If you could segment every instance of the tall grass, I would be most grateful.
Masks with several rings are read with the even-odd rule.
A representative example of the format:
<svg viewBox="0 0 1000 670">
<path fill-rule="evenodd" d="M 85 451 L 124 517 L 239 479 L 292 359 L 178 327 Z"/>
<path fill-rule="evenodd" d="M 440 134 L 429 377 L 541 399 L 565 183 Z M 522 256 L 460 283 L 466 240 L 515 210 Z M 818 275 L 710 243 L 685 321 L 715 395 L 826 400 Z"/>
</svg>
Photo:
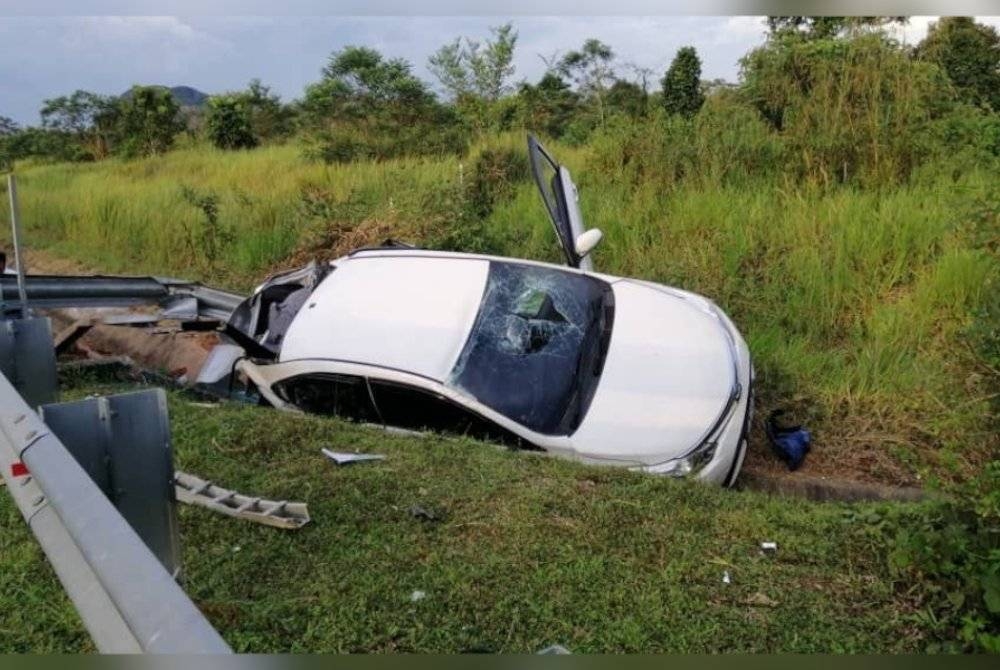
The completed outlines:
<svg viewBox="0 0 1000 670">
<path fill-rule="evenodd" d="M 594 260 L 601 271 L 667 283 L 708 295 L 729 312 L 748 338 L 760 374 L 763 409 L 789 403 L 815 430 L 825 461 L 877 479 L 910 482 L 919 475 L 964 476 L 987 455 L 980 417 L 989 410 L 976 385 L 967 383 L 967 358 L 960 334 L 996 267 L 996 259 L 974 245 L 964 213 L 996 189 L 995 173 L 985 170 L 924 180 L 892 189 L 794 187 L 769 176 L 732 178 L 731 144 L 699 174 L 676 183 L 608 166 L 611 149 L 598 142 L 587 148 L 550 147 L 577 174 L 586 221 L 606 234 Z M 525 179 L 482 221 L 469 221 L 464 200 L 481 145 L 466 158 L 408 159 L 329 166 L 305 161 L 294 145 L 231 153 L 196 147 L 141 161 L 30 167 L 18 176 L 28 241 L 107 271 L 195 276 L 236 288 L 249 288 L 267 272 L 314 255 L 328 256 L 391 236 L 429 245 L 455 238 L 455 226 L 463 226 L 491 252 L 557 261 L 561 256 L 534 185 Z M 205 223 L 203 213 L 182 196 L 184 186 L 219 197 L 219 221 L 234 233 L 214 264 L 192 251 L 186 236 Z M 521 136 L 507 135 L 488 143 L 493 150 L 523 151 Z"/>
</svg>

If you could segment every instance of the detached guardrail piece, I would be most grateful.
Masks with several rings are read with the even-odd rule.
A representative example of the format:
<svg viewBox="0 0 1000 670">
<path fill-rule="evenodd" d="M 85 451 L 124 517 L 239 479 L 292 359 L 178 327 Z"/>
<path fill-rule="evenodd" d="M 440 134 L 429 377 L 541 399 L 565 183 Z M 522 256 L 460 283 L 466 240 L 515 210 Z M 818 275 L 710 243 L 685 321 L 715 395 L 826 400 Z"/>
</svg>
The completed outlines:
<svg viewBox="0 0 1000 670">
<path fill-rule="evenodd" d="M 32 408 L 37 407 L 42 404 L 55 402 L 58 398 L 58 379 L 50 320 L 46 318 L 28 318 L 26 319 L 9 319 L 0 320 L 0 374 L 4 375 Z"/>
<path fill-rule="evenodd" d="M 310 521 L 307 504 L 299 502 L 276 501 L 253 497 L 220 487 L 209 481 L 190 474 L 178 471 L 175 476 L 176 492 L 177 500 L 183 503 L 200 506 L 225 515 L 279 528 L 295 530 L 302 527 Z"/>
<path fill-rule="evenodd" d="M 32 410 L 5 377 L 0 374 L 0 473 L 21 513 L 34 534 L 101 652 L 196 653 L 231 653 L 229 647 L 199 611 L 153 553 L 46 424 Z"/>
<path fill-rule="evenodd" d="M 172 482 L 174 473 L 166 397 L 162 388 L 42 406 L 38 409 L 46 424 L 175 578 L 180 577 L 181 565 L 180 541 Z"/>
</svg>

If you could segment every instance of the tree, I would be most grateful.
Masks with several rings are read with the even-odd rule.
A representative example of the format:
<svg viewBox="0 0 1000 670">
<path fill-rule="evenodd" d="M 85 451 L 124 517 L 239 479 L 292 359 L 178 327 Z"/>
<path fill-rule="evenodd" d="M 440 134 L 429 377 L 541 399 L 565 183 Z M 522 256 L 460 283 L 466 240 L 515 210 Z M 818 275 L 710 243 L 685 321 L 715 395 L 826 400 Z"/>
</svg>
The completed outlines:
<svg viewBox="0 0 1000 670">
<path fill-rule="evenodd" d="M 14 137 L 20 130 L 18 124 L 8 117 L 0 116 L 0 171 L 4 171 L 10 168 L 15 157 L 11 146 L 10 139 Z"/>
<path fill-rule="evenodd" d="M 8 117 L 0 116 L 0 137 L 4 137 L 12 135 L 19 131 L 20 127 L 17 123 Z"/>
<path fill-rule="evenodd" d="M 257 138 L 253 132 L 250 107 L 244 95 L 238 94 L 226 94 L 210 97 L 208 103 L 208 112 L 206 117 L 207 135 L 215 147 L 222 149 L 245 149 L 255 147 L 258 143 Z"/>
<path fill-rule="evenodd" d="M 119 111 L 116 98 L 109 96 L 105 96 L 82 90 L 78 90 L 70 95 L 44 100 L 40 113 L 43 127 L 63 135 L 67 141 L 77 143 L 82 151 L 79 157 L 84 158 L 99 159 L 105 157 L 113 148 Z"/>
<path fill-rule="evenodd" d="M 994 27 L 976 23 L 971 17 L 943 17 L 938 21 L 931 24 L 927 36 L 916 47 L 915 53 L 918 58 L 936 63 L 946 72 L 962 100 L 977 105 L 988 105 L 995 111 L 1000 111 L 1000 35 Z"/>
<path fill-rule="evenodd" d="M 517 94 L 524 106 L 525 124 L 528 128 L 555 138 L 562 137 L 578 107 L 578 96 L 565 81 L 554 72 L 547 72 L 537 84 L 522 83 Z"/>
<path fill-rule="evenodd" d="M 467 37 L 457 39 L 453 42 L 443 46 L 429 58 L 428 68 L 454 100 L 468 96 L 475 96 L 491 103 L 496 101 L 510 89 L 508 81 L 515 71 L 512 61 L 518 35 L 510 22 L 501 26 L 490 28 L 493 39 L 482 44 Z"/>
<path fill-rule="evenodd" d="M 605 99 L 608 88 L 615 80 L 613 62 L 615 55 L 611 47 L 594 38 L 588 38 L 579 51 L 570 51 L 560 59 L 557 69 L 560 74 L 574 81 L 580 94 L 595 103 L 601 123 L 605 120 Z"/>
<path fill-rule="evenodd" d="M 609 114 L 620 113 L 635 118 L 639 118 L 645 115 L 646 111 L 647 92 L 638 84 L 630 81 L 616 80 L 608 90 L 606 98 L 606 107 Z"/>
<path fill-rule="evenodd" d="M 859 30 L 865 28 L 878 30 L 891 23 L 903 24 L 907 22 L 908 18 L 904 16 L 878 17 L 847 16 L 767 16 L 767 22 L 769 31 L 772 37 L 795 35 L 809 39 L 828 39 L 842 36 L 851 30 Z"/>
<path fill-rule="evenodd" d="M 403 59 L 386 59 L 375 49 L 349 46 L 332 54 L 320 81 L 307 87 L 300 109 L 311 135 L 312 147 L 306 151 L 309 155 L 327 161 L 347 161 L 362 158 L 384 158 L 405 154 L 440 154 L 462 152 L 468 147 L 464 124 L 460 123 L 453 109 L 441 105 L 425 83 L 412 74 L 411 65 Z"/>
<path fill-rule="evenodd" d="M 176 134 L 184 130 L 179 107 L 169 89 L 156 86 L 137 86 L 132 87 L 128 94 L 121 99 L 119 128 L 121 139 L 120 152 L 128 156 L 147 156 L 165 152 L 172 146 Z"/>
<path fill-rule="evenodd" d="M 281 103 L 280 96 L 271 93 L 270 88 L 262 84 L 259 79 L 254 78 L 249 82 L 246 91 L 242 94 L 249 111 L 250 123 L 254 135 L 258 141 L 284 136 L 291 131 L 291 114 L 289 108 Z"/>
<path fill-rule="evenodd" d="M 679 49 L 662 80 L 662 98 L 664 109 L 668 115 L 679 115 L 689 118 L 694 116 L 699 110 L 704 102 L 704 95 L 701 89 L 700 81 L 701 73 L 701 62 L 694 47 L 686 46 Z"/>
</svg>

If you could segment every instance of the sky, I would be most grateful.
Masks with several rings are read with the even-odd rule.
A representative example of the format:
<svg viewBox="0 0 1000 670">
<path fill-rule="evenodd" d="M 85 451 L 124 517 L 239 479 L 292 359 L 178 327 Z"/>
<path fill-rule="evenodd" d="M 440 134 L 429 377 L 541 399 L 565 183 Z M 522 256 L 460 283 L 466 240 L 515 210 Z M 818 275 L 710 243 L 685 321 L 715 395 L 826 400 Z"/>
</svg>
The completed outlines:
<svg viewBox="0 0 1000 670">
<path fill-rule="evenodd" d="M 301 96 L 306 84 L 316 81 L 330 53 L 349 44 L 372 46 L 388 56 L 410 60 L 417 75 L 432 83 L 426 64 L 429 54 L 458 36 L 487 39 L 490 27 L 512 21 L 519 35 L 515 57 L 515 80 L 536 81 L 545 69 L 542 58 L 577 48 L 589 37 L 597 37 L 614 48 L 618 63 L 653 69 L 658 80 L 680 46 L 693 45 L 703 60 L 703 78 L 737 81 L 740 57 L 765 39 L 764 17 L 738 16 L 669 16 L 451 17 L 429 16 L 402 17 L 290 16 L 51 16 L 43 17 L 0 17 L 0 113 L 24 125 L 38 123 L 42 100 L 83 89 L 105 94 L 120 94 L 134 84 L 189 85 L 210 94 L 239 89 L 256 77 L 287 101 Z M 934 17 L 914 17 L 897 35 L 911 44 L 921 40 Z M 979 19 L 1000 27 L 1000 16 Z"/>
</svg>

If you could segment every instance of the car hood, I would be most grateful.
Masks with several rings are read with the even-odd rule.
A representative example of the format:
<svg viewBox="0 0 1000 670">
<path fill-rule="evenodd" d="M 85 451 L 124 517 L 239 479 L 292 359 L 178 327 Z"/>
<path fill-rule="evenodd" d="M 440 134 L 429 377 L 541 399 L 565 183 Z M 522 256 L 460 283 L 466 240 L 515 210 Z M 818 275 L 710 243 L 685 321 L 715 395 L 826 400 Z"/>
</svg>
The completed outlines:
<svg viewBox="0 0 1000 670">
<path fill-rule="evenodd" d="M 613 331 L 600 382 L 586 417 L 571 438 L 573 450 L 585 460 L 612 460 L 651 465 L 682 456 L 702 442 L 728 406 L 736 386 L 734 353 L 729 335 L 707 301 L 674 293 L 665 287 L 628 280 L 614 282 L 615 312 Z"/>
</svg>

